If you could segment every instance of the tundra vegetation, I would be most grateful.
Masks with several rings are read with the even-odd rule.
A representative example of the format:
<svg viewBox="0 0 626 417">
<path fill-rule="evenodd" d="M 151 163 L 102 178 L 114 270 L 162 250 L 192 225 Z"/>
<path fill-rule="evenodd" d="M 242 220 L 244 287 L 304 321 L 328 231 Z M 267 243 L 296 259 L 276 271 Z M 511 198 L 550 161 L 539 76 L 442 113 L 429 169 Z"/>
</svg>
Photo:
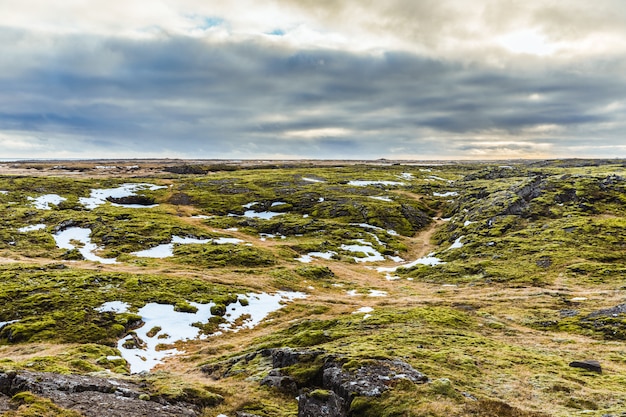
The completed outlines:
<svg viewBox="0 0 626 417">
<path fill-rule="evenodd" d="M 0 376 L 28 371 L 122 379 L 142 385 L 141 400 L 189 404 L 197 416 L 306 416 L 303 404 L 329 404 L 341 396 L 345 416 L 619 416 L 626 407 L 626 162 L 619 160 L 564 160 L 487 163 L 293 162 L 153 161 L 88 162 L 19 162 L 0 166 Z M 142 345 L 135 332 L 144 322 L 138 311 L 148 303 L 169 304 L 178 312 L 196 313 L 197 305 L 211 303 L 211 315 L 193 324 L 201 338 L 169 341 L 157 325 L 148 331 L 147 337 L 164 337 L 159 349 L 178 349 L 149 372 L 134 373 L 119 349 L 120 340 L 130 347 Z M 41 393 L 27 391 L 0 394 L 0 409 L 8 416 L 80 416 L 80 411 L 56 403 Z M 234 307 L 254 308 L 252 294 L 297 292 L 307 295 L 286 301 L 255 326 L 245 326 L 252 316 L 230 317 Z M 386 382 L 375 393 L 345 392 L 325 381 L 328 371 Z M 114 189 L 125 184 L 151 184 L 124 198 L 113 197 L 92 208 L 83 202 L 95 190 Z M 71 240 L 72 249 L 58 247 L 55 235 L 73 228 L 90 229 L 90 242 Z M 425 375 L 421 380 L 375 372 L 405 367 Z M 160 245 L 171 245 L 171 256 L 152 257 L 139 254 Z M 572 361 L 598 360 L 603 371 L 568 366 Z M 106 262 L 85 260 L 85 247 Z M 103 309 L 104 303 L 124 303 L 125 310 Z M 275 361 L 286 352 L 298 359 Z M 430 256 L 438 262 L 410 262 Z"/>
</svg>

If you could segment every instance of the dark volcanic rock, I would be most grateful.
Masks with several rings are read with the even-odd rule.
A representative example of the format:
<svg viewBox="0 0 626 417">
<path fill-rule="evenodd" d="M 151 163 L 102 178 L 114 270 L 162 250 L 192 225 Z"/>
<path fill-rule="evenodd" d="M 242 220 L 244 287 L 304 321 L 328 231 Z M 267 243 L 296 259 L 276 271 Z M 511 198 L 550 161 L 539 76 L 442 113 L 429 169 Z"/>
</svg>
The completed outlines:
<svg viewBox="0 0 626 417">
<path fill-rule="evenodd" d="M 169 200 L 170 203 L 176 205 L 190 205 L 192 204 L 192 200 L 190 196 L 184 193 L 179 192 L 171 196 Z"/>
<path fill-rule="evenodd" d="M 3 413 L 10 410 L 10 405 L 9 401 L 10 399 L 9 397 L 4 395 L 5 394 L 0 394 L 0 413 Z"/>
<path fill-rule="evenodd" d="M 592 318 L 595 317 L 603 316 L 612 317 L 616 317 L 621 314 L 626 314 L 626 302 L 625 304 L 621 304 L 611 308 L 599 310 L 591 313 L 588 317 Z"/>
<path fill-rule="evenodd" d="M 41 397 L 48 398 L 61 407 L 77 411 L 88 417 L 118 417 L 141 416 L 186 417 L 195 417 L 199 415 L 199 411 L 194 405 L 186 403 L 169 403 L 162 399 L 158 402 L 143 400 L 146 393 L 136 384 L 130 382 L 108 378 L 101 378 L 89 376 L 63 375 L 49 373 L 20 371 L 16 371 L 0 372 L 0 412 L 4 399 L 3 395 L 10 397 L 20 392 L 29 391 Z"/>
<path fill-rule="evenodd" d="M 300 395 L 298 399 L 298 417 L 331 417 L 344 416 L 349 408 L 346 404 L 346 401 L 332 391 L 329 391 L 327 396 L 323 398 L 306 394 Z"/>
<path fill-rule="evenodd" d="M 602 369 L 600 364 L 598 361 L 594 360 L 586 360 L 584 361 L 574 361 L 569 364 L 570 367 L 580 368 L 595 372 L 602 373 Z"/>
<path fill-rule="evenodd" d="M 262 379 L 260 383 L 262 385 L 273 387 L 281 391 L 286 392 L 293 393 L 297 393 L 298 388 L 295 380 L 291 377 L 283 374 L 277 370 L 271 370 L 269 375 Z"/>
<path fill-rule="evenodd" d="M 125 205 L 141 205 L 146 206 L 155 204 L 154 198 L 145 196 L 137 195 L 130 196 L 126 196 L 117 198 L 115 197 L 107 197 L 107 200 L 113 203 Z"/>
<path fill-rule="evenodd" d="M 206 174 L 209 170 L 209 168 L 204 166 L 198 165 L 177 165 L 175 166 L 171 166 L 163 168 L 164 171 L 179 174 Z"/>
</svg>

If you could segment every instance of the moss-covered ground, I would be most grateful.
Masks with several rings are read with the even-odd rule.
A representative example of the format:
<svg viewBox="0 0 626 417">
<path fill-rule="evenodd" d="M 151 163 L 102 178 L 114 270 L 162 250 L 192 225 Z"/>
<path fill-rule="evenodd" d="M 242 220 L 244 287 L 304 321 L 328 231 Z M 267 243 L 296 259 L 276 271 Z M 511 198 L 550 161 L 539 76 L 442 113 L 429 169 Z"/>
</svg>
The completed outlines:
<svg viewBox="0 0 626 417">
<path fill-rule="evenodd" d="M 264 416 L 297 416 L 297 402 L 293 396 L 258 384 L 271 368 L 261 357 L 240 363 L 226 376 L 215 381 L 202 373 L 199 368 L 270 347 L 316 348 L 341 357 L 347 370 L 376 359 L 402 359 L 431 379 L 425 384 L 400 383 L 377 398 L 357 398 L 352 405 L 353 416 L 617 416 L 626 410 L 626 233 L 626 168 L 623 161 L 564 160 L 535 162 L 422 164 L 293 162 L 269 164 L 214 162 L 182 163 L 151 161 L 115 164 L 121 168 L 104 171 L 89 162 L 72 162 L 61 168 L 51 163 L 19 163 L 0 170 L 0 369 L 28 369 L 52 372 L 110 374 L 144 380 L 156 397 L 183 398 L 203 407 L 206 417 L 242 411 Z M 175 305 L 180 312 L 192 308 L 189 302 L 212 302 L 223 307 L 238 301 L 237 293 L 303 291 L 308 297 L 288 303 L 254 328 L 178 344 L 186 353 L 171 358 L 148 375 L 130 375 L 126 361 L 117 358 L 116 341 L 141 324 L 137 310 L 149 302 Z M 108 202 L 90 210 L 79 202 L 92 191 L 136 182 L 167 186 L 138 192 L 159 206 L 147 208 L 117 206 Z M 58 248 L 52 234 L 70 227 L 89 228 L 99 257 L 116 259 L 117 264 L 86 261 L 78 251 Z M 283 369 L 318 398 L 329 394 L 315 382 L 320 363 L 314 361 Z M 16 410 L 7 415 L 35 415 L 39 407 L 48 407 L 50 416 L 75 415 L 26 394 L 14 400 Z M 133 253 L 171 242 L 174 236 L 213 240 L 208 243 L 174 244 L 171 258 L 141 258 Z M 387 276 L 373 268 L 398 266 L 431 253 L 442 263 L 401 268 Z M 343 244 L 374 248 L 386 260 L 361 263 L 366 254 L 350 251 Z M 32 199 L 52 193 L 67 199 L 47 210 L 35 207 Z M 110 300 L 128 303 L 129 313 L 100 312 L 96 309 Z M 602 374 L 567 366 L 575 360 L 599 360 Z M 296 259 L 312 252 L 333 253 L 329 259 L 315 257 L 307 264 Z M 218 322 L 197 324 L 211 334 Z M 241 239 L 221 244 L 219 238 Z M 373 307 L 367 315 L 357 309 Z M 463 246 L 449 248 L 458 239 Z M 21 229 L 42 224 L 38 230 Z M 366 186 L 350 181 L 371 181 Z"/>
</svg>

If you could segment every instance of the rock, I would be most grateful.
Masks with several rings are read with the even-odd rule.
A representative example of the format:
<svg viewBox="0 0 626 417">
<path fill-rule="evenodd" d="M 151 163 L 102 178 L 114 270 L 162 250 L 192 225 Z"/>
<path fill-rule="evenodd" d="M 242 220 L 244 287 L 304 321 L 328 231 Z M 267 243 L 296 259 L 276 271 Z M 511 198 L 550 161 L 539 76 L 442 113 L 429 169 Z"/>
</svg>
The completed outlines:
<svg viewBox="0 0 626 417">
<path fill-rule="evenodd" d="M 291 393 L 297 393 L 298 388 L 295 379 L 289 376 L 283 375 L 280 371 L 276 370 L 271 370 L 269 375 L 262 379 L 260 383 L 263 386 L 267 386 L 272 387 L 284 392 Z"/>
<path fill-rule="evenodd" d="M 595 372 L 602 373 L 602 369 L 600 364 L 598 361 L 594 360 L 585 360 L 583 361 L 574 361 L 569 364 L 570 367 L 580 368 Z"/>
<path fill-rule="evenodd" d="M 625 304 L 621 304 L 607 309 L 598 310 L 589 314 L 588 317 L 592 318 L 593 317 L 605 316 L 610 317 L 615 317 L 622 314 L 626 314 L 626 302 Z"/>
<path fill-rule="evenodd" d="M 206 174 L 209 170 L 209 168 L 201 165 L 178 165 L 176 166 L 164 167 L 163 169 L 164 171 L 179 174 L 194 174 L 199 175 Z"/>
<path fill-rule="evenodd" d="M 283 348 L 281 349 L 266 349 L 261 351 L 261 355 L 265 357 L 271 356 L 273 368 L 282 368 L 304 362 L 312 362 L 316 357 L 325 353 L 325 351 L 319 350 L 296 350 L 288 348 Z"/>
<path fill-rule="evenodd" d="M 301 394 L 298 399 L 298 417 L 333 417 L 346 415 L 348 409 L 349 409 L 344 400 L 332 391 L 329 391 L 327 396 L 322 397 L 306 394 Z"/>
<path fill-rule="evenodd" d="M 78 226 L 78 223 L 74 220 L 69 219 L 71 220 L 66 220 L 62 222 L 58 225 L 54 227 L 53 232 L 55 234 L 64 230 L 71 227 Z"/>
<path fill-rule="evenodd" d="M 22 371 L 17 372 L 0 372 L 0 412 L 6 402 L 4 398 L 9 398 L 20 392 L 28 391 L 38 396 L 49 399 L 61 407 L 77 411 L 88 417 L 122 417 L 135 416 L 196 417 L 200 414 L 197 407 L 188 403 L 168 403 L 164 398 L 155 398 L 153 402 L 144 400 L 146 393 L 138 385 L 131 382 L 107 378 L 73 375 L 62 375 L 50 373 Z"/>
<path fill-rule="evenodd" d="M 0 394 L 0 413 L 2 413 L 6 412 L 10 410 L 10 397 L 7 396 L 3 394 Z"/>
<path fill-rule="evenodd" d="M 155 204 L 154 198 L 145 196 L 137 195 L 133 195 L 127 196 L 117 198 L 115 197 L 106 197 L 107 200 L 113 203 L 125 205 L 138 205 L 147 206 Z"/>
<path fill-rule="evenodd" d="M 400 380 L 408 380 L 414 383 L 427 383 L 428 378 L 404 362 L 397 360 L 382 360 L 368 361 L 358 368 L 351 370 L 344 369 L 342 361 L 337 358 L 329 357 L 324 366 L 322 374 L 322 388 L 330 394 L 325 398 L 318 396 L 301 395 L 299 399 L 299 412 L 298 417 L 307 417 L 317 415 L 323 416 L 342 417 L 347 416 L 351 403 L 356 396 L 374 397 L 379 396 L 385 391 L 391 388 Z"/>
</svg>

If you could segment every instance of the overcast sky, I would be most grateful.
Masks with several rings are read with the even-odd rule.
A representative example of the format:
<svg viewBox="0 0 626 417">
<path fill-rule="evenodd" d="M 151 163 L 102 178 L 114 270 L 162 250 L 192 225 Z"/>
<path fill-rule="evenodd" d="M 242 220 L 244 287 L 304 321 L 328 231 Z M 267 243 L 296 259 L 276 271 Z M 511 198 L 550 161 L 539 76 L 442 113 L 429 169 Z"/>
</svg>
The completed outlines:
<svg viewBox="0 0 626 417">
<path fill-rule="evenodd" d="M 462 159 L 588 157 L 626 157 L 626 7 L 623 0 L 249 0 L 54 0 L 0 0 L 0 158 L 65 158 L 180 157 L 185 158 Z"/>
</svg>

